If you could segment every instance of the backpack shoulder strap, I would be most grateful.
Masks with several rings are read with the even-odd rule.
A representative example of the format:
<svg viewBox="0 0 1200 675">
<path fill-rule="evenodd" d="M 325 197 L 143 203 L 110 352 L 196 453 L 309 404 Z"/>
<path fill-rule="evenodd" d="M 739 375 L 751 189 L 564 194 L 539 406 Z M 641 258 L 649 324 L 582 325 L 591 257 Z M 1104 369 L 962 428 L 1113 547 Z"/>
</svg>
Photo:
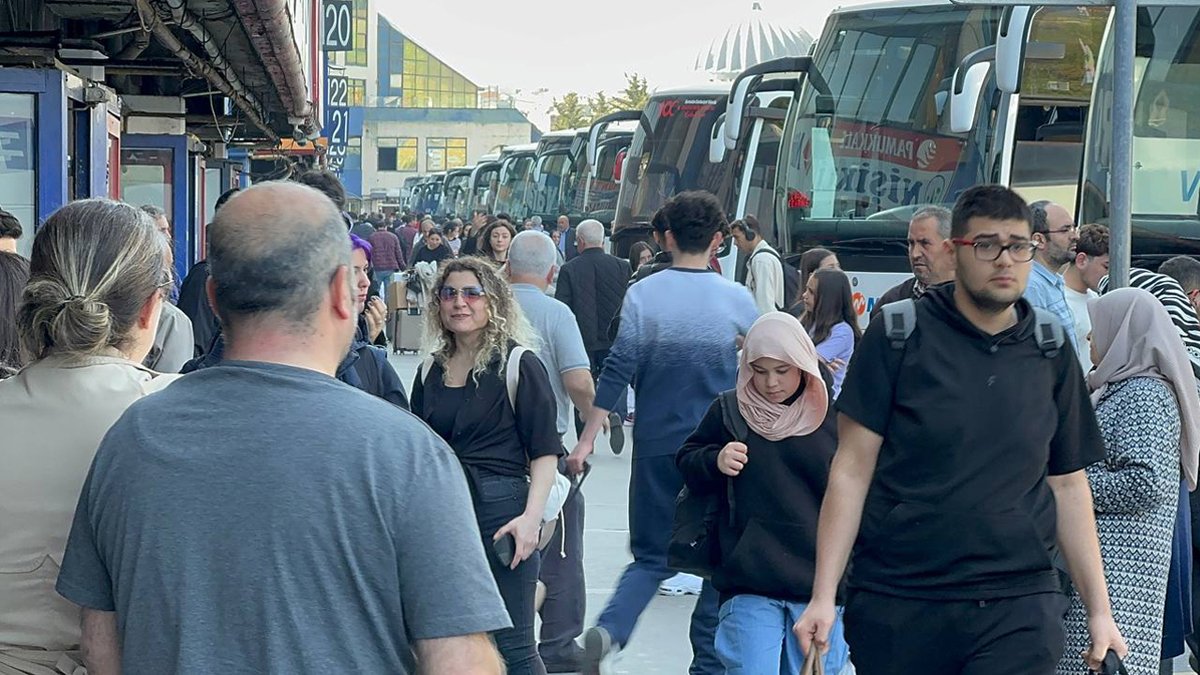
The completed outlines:
<svg viewBox="0 0 1200 675">
<path fill-rule="evenodd" d="M 523 355 L 529 350 L 526 348 L 518 345 L 511 350 L 508 356 L 505 368 L 505 381 L 508 399 L 515 414 L 516 408 L 516 399 L 520 376 L 520 361 Z"/>
<path fill-rule="evenodd" d="M 738 407 L 736 395 L 736 388 L 722 393 L 719 398 L 723 424 L 726 429 L 737 442 L 745 443 L 749 435 L 749 428 Z"/>
<path fill-rule="evenodd" d="M 1044 308 L 1034 307 L 1035 319 L 1035 339 L 1044 357 L 1053 358 L 1057 355 L 1065 340 L 1064 330 L 1057 316 Z"/>
<path fill-rule="evenodd" d="M 880 311 L 884 319 L 885 334 L 893 349 L 902 350 L 916 326 L 916 319 L 915 302 L 911 299 L 903 299 L 883 306 Z"/>
<path fill-rule="evenodd" d="M 418 372 L 422 383 L 424 384 L 427 380 L 430 372 L 434 363 L 434 358 L 432 354 L 423 359 L 418 368 Z"/>
</svg>

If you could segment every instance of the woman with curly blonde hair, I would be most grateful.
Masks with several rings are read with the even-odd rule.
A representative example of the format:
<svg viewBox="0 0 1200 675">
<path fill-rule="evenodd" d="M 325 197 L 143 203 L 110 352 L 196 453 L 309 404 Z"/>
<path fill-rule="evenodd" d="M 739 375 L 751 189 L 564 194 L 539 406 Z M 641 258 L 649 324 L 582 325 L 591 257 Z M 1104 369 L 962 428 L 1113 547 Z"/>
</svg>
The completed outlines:
<svg viewBox="0 0 1200 675">
<path fill-rule="evenodd" d="M 562 447 L 556 424 L 556 404 L 548 373 L 534 352 L 523 348 L 532 343 L 532 332 L 506 282 L 493 265 L 480 258 L 469 257 L 446 261 L 440 269 L 432 298 L 426 310 L 428 335 L 426 347 L 430 354 L 419 370 L 412 386 L 411 409 L 451 446 L 464 468 L 472 494 L 478 523 L 494 577 L 514 627 L 496 632 L 495 640 L 511 675 L 540 675 L 547 672 L 538 654 L 534 632 L 535 594 L 540 565 L 537 548 L 545 505 L 554 480 Z M 515 382 L 517 387 L 510 399 L 509 384 Z"/>
</svg>

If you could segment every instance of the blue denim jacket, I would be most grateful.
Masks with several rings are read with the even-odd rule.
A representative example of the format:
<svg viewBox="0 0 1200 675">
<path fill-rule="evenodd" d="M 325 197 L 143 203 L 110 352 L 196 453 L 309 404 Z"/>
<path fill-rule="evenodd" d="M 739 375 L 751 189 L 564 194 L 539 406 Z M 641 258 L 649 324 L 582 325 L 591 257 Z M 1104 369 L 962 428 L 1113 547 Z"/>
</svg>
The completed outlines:
<svg viewBox="0 0 1200 675">
<path fill-rule="evenodd" d="M 1064 291 L 1064 282 L 1061 276 L 1052 272 L 1043 265 L 1035 261 L 1032 267 L 1024 297 L 1032 305 L 1050 311 L 1058 317 L 1065 333 L 1077 354 L 1080 347 L 1077 342 L 1074 325 L 1074 317 L 1067 302 Z"/>
</svg>

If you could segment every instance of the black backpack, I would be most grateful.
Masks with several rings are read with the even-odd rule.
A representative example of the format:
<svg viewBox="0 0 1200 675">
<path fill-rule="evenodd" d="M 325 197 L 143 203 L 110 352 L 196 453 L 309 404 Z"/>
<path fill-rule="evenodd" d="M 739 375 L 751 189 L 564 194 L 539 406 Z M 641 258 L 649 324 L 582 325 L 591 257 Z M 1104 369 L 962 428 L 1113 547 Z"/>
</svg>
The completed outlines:
<svg viewBox="0 0 1200 675">
<path fill-rule="evenodd" d="M 903 350 L 916 325 L 916 312 L 915 301 L 909 298 L 884 305 L 880 310 L 884 320 L 885 334 L 894 350 Z M 1049 311 L 1042 308 L 1034 307 L 1035 317 L 1035 338 L 1044 357 L 1055 358 L 1065 341 L 1065 336 L 1063 328 L 1057 317 Z"/>
<path fill-rule="evenodd" d="M 685 485 L 677 496 L 671 537 L 668 549 L 668 568 L 709 579 L 720 560 L 719 542 L 717 534 L 718 518 L 722 497 L 717 493 L 699 495 L 692 493 Z M 736 389 L 721 393 L 719 399 L 724 426 L 735 441 L 745 443 L 749 433 L 749 429 L 737 406 Z M 726 479 L 726 499 L 729 503 L 729 522 L 734 523 L 735 505 L 732 479 Z"/>
<path fill-rule="evenodd" d="M 773 249 L 762 249 L 751 254 L 746 263 L 748 269 L 754 256 L 760 253 L 768 253 L 777 259 L 782 267 L 784 282 L 784 306 L 776 308 L 782 311 L 793 306 L 799 301 L 802 290 L 800 286 L 800 271 L 795 267 L 787 263 L 778 252 Z"/>
</svg>

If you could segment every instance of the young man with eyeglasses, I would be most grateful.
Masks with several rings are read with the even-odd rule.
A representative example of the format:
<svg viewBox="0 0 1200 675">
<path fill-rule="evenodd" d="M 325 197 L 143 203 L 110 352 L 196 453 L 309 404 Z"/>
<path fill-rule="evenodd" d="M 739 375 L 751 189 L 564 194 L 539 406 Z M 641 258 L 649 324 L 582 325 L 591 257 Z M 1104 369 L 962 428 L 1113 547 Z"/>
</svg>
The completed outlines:
<svg viewBox="0 0 1200 675">
<path fill-rule="evenodd" d="M 1063 207 L 1048 201 L 1038 201 L 1028 205 L 1032 215 L 1032 240 L 1037 246 L 1032 269 L 1024 296 L 1031 305 L 1050 311 L 1058 317 L 1075 352 L 1081 351 L 1075 331 L 1075 319 L 1066 297 L 1064 281 L 1060 273 L 1066 265 L 1072 261 L 1079 236 L 1079 230 L 1070 213 Z"/>
<path fill-rule="evenodd" d="M 839 400 L 839 443 L 820 516 L 813 599 L 795 629 L 804 650 L 826 641 L 835 618 L 835 595 L 848 562 L 852 562 L 844 621 L 852 659 L 860 675 L 985 675 L 1054 673 L 1064 646 L 1063 614 L 1067 604 L 1053 560 L 1060 551 L 1089 613 L 1093 646 L 1085 660 L 1096 670 L 1107 651 L 1128 652 L 1111 615 L 1085 467 L 1104 458 L 1104 447 L 1077 361 L 1070 350 L 1039 342 L 1037 313 L 1022 297 L 1036 249 L 1031 236 L 1029 207 L 1012 191 L 996 185 L 965 190 L 952 212 L 952 241 L 955 247 L 955 281 L 929 289 L 915 304 L 915 328 L 906 338 L 885 333 L 885 318 L 873 320 L 852 359 Z"/>
</svg>

